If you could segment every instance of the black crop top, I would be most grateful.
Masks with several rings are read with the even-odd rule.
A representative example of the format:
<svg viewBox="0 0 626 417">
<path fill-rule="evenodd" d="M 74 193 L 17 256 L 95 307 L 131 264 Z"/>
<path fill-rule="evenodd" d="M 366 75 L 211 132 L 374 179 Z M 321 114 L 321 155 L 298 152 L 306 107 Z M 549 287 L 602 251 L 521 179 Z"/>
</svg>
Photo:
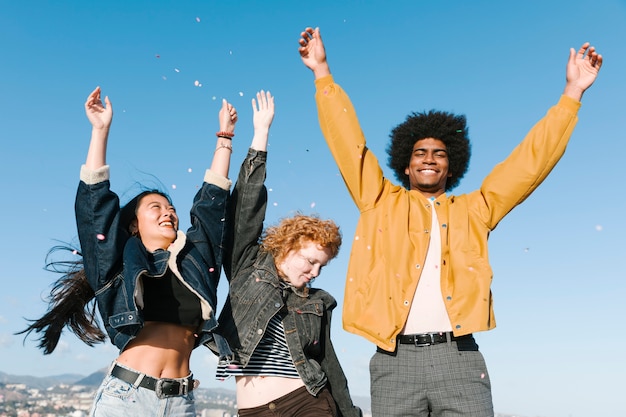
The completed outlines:
<svg viewBox="0 0 626 417">
<path fill-rule="evenodd" d="M 143 313 L 145 321 L 153 321 L 171 323 L 189 326 L 197 327 L 203 322 L 200 301 L 196 295 L 192 292 L 168 269 L 167 273 L 162 277 L 142 277 L 144 293 L 143 295 L 144 303 Z"/>
</svg>

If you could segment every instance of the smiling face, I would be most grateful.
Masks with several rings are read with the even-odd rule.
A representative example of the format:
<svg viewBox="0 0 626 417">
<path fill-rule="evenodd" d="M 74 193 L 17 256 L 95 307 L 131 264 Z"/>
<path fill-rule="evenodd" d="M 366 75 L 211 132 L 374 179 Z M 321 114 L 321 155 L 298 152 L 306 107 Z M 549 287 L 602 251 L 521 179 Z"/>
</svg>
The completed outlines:
<svg viewBox="0 0 626 417">
<path fill-rule="evenodd" d="M 141 198 L 137 206 L 136 213 L 136 218 L 131 224 L 130 229 L 131 233 L 138 235 L 146 248 L 151 252 L 160 249 L 167 249 L 172 242 L 176 239 L 178 227 L 178 217 L 175 209 L 170 203 L 166 197 L 158 194 L 147 194 Z"/>
<path fill-rule="evenodd" d="M 445 192 L 447 178 L 450 177 L 448 155 L 446 145 L 440 140 L 432 138 L 424 138 L 415 142 L 408 167 L 405 170 L 405 174 L 409 177 L 410 189 L 419 191 L 427 197 L 437 197 Z"/>
<path fill-rule="evenodd" d="M 308 241 L 298 250 L 291 250 L 277 266 L 280 277 L 298 289 L 302 289 L 320 274 L 323 267 L 330 261 L 332 254 L 330 249 L 322 247 L 316 243 Z"/>
</svg>

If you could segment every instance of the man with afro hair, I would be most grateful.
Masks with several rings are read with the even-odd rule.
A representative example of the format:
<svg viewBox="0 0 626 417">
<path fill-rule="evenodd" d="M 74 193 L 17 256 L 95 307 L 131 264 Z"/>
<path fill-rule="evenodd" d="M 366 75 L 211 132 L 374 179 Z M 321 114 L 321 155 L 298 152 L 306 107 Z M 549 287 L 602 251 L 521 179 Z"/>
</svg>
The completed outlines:
<svg viewBox="0 0 626 417">
<path fill-rule="evenodd" d="M 446 194 L 458 184 L 468 168 L 470 149 L 465 117 L 438 111 L 410 114 L 405 121 L 392 130 L 388 148 L 389 164 L 402 186 L 394 184 L 384 176 L 376 158 L 368 148 L 353 107 L 347 95 L 332 79 L 319 29 L 307 28 L 301 33 L 299 52 L 304 64 L 314 72 L 320 126 L 348 189 L 360 212 L 347 273 L 343 311 L 343 328 L 376 344 L 377 350 L 370 362 L 372 412 L 374 416 L 459 416 L 486 417 L 494 415 L 489 377 L 484 361 L 472 334 L 495 328 L 491 289 L 492 272 L 488 258 L 487 241 L 489 234 L 508 212 L 527 198 L 547 176 L 562 156 L 575 125 L 582 95 L 594 82 L 602 65 L 602 56 L 586 42 L 577 52 L 571 48 L 566 70 L 566 84 L 561 98 L 532 129 L 506 160 L 496 166 L 477 190 L 457 196 Z"/>
</svg>

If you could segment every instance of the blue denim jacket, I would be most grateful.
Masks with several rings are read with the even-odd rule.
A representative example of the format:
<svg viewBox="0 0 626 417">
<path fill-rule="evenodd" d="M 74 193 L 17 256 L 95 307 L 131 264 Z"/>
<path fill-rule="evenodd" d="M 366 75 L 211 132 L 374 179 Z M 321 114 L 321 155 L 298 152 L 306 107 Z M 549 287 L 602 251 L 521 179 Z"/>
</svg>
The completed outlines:
<svg viewBox="0 0 626 417">
<path fill-rule="evenodd" d="M 76 220 L 87 280 L 95 292 L 98 309 L 105 328 L 111 340 L 121 351 L 138 334 L 144 323 L 141 307 L 143 301 L 139 276 L 162 276 L 169 268 L 200 299 L 204 321 L 195 345 L 205 344 L 213 338 L 211 331 L 218 325 L 215 316 L 217 286 L 221 271 L 225 230 L 226 205 L 229 195 L 230 181 L 207 170 L 205 181 L 195 197 L 191 211 L 191 225 L 186 234 L 180 231 L 176 240 L 168 250 L 159 250 L 152 253 L 147 251 L 140 239 L 131 236 L 120 225 L 120 206 L 118 196 L 110 190 L 108 165 L 92 172 L 83 165 L 75 203 Z"/>
<path fill-rule="evenodd" d="M 233 351 L 236 360 L 245 367 L 267 328 L 270 318 L 280 312 L 284 314 L 283 323 L 286 339 L 296 370 L 311 394 L 316 395 L 324 386 L 328 386 L 342 416 L 361 416 L 361 410 L 353 405 L 348 389 L 347 380 L 334 351 L 330 338 L 331 313 L 338 303 L 328 292 L 318 289 L 308 289 L 297 293 L 292 289 L 282 290 L 273 257 L 259 250 L 258 242 L 262 232 L 267 202 L 267 192 L 264 185 L 267 153 L 250 149 L 241 169 L 229 205 L 229 233 L 233 251 L 226 251 L 224 266 L 230 284 L 228 298 L 220 315 L 218 332 L 225 337 Z"/>
</svg>

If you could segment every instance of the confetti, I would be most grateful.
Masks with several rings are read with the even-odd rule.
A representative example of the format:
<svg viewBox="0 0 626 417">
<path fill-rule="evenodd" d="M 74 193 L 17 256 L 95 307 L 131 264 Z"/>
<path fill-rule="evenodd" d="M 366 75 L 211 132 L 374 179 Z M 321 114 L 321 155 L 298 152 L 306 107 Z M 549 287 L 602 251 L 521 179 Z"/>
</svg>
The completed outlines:
<svg viewBox="0 0 626 417">
<path fill-rule="evenodd" d="M 174 71 L 178 73 L 181 71 L 177 68 L 174 68 Z"/>
<path fill-rule="evenodd" d="M 172 184 L 172 189 L 176 189 L 178 187 L 174 184 Z"/>
<path fill-rule="evenodd" d="M 209 268 L 209 272 L 214 272 L 215 270 L 215 268 L 211 267 Z"/>
<path fill-rule="evenodd" d="M 214 100 L 216 100 L 216 96 L 212 96 L 212 100 L 216 101 Z"/>
<path fill-rule="evenodd" d="M 243 92 L 239 92 L 239 96 L 243 97 L 244 93 Z"/>
<path fill-rule="evenodd" d="M 201 87 L 202 85 L 197 79 L 195 82 L 194 80 L 194 85 L 197 87 Z"/>
<path fill-rule="evenodd" d="M 188 168 L 187 172 L 188 171 L 190 174 L 192 172 L 192 168 Z"/>
<path fill-rule="evenodd" d="M 157 59 L 161 57 L 159 56 L 161 55 L 157 54 L 155 56 Z"/>
<path fill-rule="evenodd" d="M 167 77 L 166 76 L 162 76 L 163 81 L 164 80 L 167 80 Z"/>
<path fill-rule="evenodd" d="M 596 231 L 601 231 L 603 230 L 603 226 L 601 225 L 596 225 L 595 228 Z"/>
<path fill-rule="evenodd" d="M 98 240 L 102 240 L 101 241 L 105 239 L 105 235 L 101 234 L 97 234 L 97 236 L 96 236 Z"/>
<path fill-rule="evenodd" d="M 485 378 L 485 374 L 483 373 L 481 373 L 481 379 L 484 379 Z"/>
<path fill-rule="evenodd" d="M 195 18 L 196 22 L 198 22 L 198 23 L 202 20 L 198 17 Z"/>
<path fill-rule="evenodd" d="M 278 204 L 279 203 L 275 202 L 274 201 L 273 206 L 278 206 Z"/>
<path fill-rule="evenodd" d="M 315 201 L 314 203 L 313 201 L 310 206 L 312 208 L 314 208 L 316 205 Z"/>
</svg>

